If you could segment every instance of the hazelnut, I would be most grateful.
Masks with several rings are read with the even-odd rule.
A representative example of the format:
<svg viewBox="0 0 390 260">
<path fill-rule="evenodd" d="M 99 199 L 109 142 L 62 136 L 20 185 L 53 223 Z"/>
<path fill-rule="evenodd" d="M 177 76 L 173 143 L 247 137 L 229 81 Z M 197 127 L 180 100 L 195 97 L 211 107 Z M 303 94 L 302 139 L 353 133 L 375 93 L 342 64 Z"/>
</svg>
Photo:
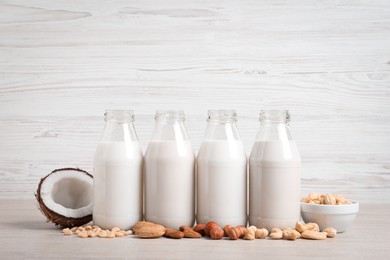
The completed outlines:
<svg viewBox="0 0 390 260">
<path fill-rule="evenodd" d="M 241 231 L 239 228 L 235 227 L 234 227 L 228 230 L 228 237 L 232 240 L 236 240 L 240 237 Z"/>
<path fill-rule="evenodd" d="M 229 229 L 233 228 L 235 226 L 229 225 L 227 225 L 223 228 L 224 232 L 224 236 L 227 237 L 228 237 L 228 233 Z"/>
<path fill-rule="evenodd" d="M 218 240 L 223 238 L 224 237 L 224 233 L 223 229 L 222 229 L 219 227 L 215 228 L 212 228 L 210 231 L 210 237 L 215 240 Z"/>
<path fill-rule="evenodd" d="M 217 228 L 221 228 L 220 227 L 216 222 L 208 222 L 205 227 L 205 232 L 206 236 L 209 236 L 210 238 L 210 233 L 211 229 Z"/>
<path fill-rule="evenodd" d="M 203 237 L 205 234 L 205 224 L 198 224 L 194 227 L 194 231 L 200 233 Z"/>
</svg>

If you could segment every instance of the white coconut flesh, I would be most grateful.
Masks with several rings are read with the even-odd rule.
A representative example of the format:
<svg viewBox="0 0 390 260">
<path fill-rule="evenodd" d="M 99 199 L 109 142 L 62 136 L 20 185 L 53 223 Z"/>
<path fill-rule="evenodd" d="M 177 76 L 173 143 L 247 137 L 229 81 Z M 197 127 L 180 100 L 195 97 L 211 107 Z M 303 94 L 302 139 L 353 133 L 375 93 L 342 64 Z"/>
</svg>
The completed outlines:
<svg viewBox="0 0 390 260">
<path fill-rule="evenodd" d="M 87 175 L 74 170 L 67 170 L 60 172 L 55 172 L 49 175 L 41 185 L 40 195 L 46 207 L 55 212 L 68 218 L 80 218 L 92 214 L 93 198 L 93 179 Z"/>
</svg>

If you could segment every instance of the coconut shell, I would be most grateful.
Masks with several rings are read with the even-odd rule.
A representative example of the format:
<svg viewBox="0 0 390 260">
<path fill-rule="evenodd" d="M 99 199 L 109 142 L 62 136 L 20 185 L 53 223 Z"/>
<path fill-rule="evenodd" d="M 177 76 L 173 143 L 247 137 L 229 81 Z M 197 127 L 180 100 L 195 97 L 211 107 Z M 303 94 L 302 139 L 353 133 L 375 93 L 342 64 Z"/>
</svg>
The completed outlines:
<svg viewBox="0 0 390 260">
<path fill-rule="evenodd" d="M 47 218 L 47 222 L 51 222 L 64 228 L 66 227 L 71 228 L 75 226 L 81 226 L 88 223 L 92 221 L 92 214 L 79 218 L 72 218 L 64 216 L 53 211 L 46 206 L 43 201 L 41 197 L 41 186 L 45 179 L 52 174 L 58 172 L 63 171 L 67 171 L 71 170 L 80 172 L 80 174 L 85 174 L 93 178 L 93 176 L 86 171 L 78 168 L 62 168 L 60 169 L 56 169 L 41 179 L 38 185 L 37 193 L 36 191 L 35 196 L 36 200 L 37 199 L 41 213 Z"/>
</svg>

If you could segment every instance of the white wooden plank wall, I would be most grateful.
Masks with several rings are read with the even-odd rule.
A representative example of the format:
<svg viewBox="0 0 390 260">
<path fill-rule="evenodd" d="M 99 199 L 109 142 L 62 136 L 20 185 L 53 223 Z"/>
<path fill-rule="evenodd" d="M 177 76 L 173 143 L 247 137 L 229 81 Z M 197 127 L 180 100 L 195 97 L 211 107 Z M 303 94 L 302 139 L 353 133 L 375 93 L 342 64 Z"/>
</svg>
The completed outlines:
<svg viewBox="0 0 390 260">
<path fill-rule="evenodd" d="M 299 146 L 303 160 L 302 179 L 303 192 L 337 192 L 364 202 L 388 203 L 390 199 L 390 0 L 292 1 L 218 0 L 200 1 L 190 0 L 138 1 L 0 0 L 0 199 L 19 198 L 32 198 L 40 177 L 58 167 L 77 166 L 92 171 L 92 161 L 94 150 L 103 126 L 103 113 L 106 108 L 134 109 L 136 114 L 135 126 L 144 151 L 154 126 L 154 110 L 159 109 L 184 109 L 187 116 L 187 128 L 197 152 L 206 124 L 207 109 L 237 109 L 239 116 L 238 126 L 248 154 L 259 126 L 257 117 L 260 109 L 287 108 L 292 114 L 291 127 Z"/>
</svg>

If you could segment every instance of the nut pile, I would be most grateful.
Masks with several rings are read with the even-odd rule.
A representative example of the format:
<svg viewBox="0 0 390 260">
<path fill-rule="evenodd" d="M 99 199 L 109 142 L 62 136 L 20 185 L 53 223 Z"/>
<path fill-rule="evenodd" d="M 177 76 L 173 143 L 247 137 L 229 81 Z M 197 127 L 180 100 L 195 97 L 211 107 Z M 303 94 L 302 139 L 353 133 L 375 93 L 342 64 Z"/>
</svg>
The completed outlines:
<svg viewBox="0 0 390 260">
<path fill-rule="evenodd" d="M 272 228 L 270 234 L 267 229 L 254 226 L 250 226 L 247 228 L 243 226 L 238 226 L 226 225 L 223 229 L 215 222 L 209 222 L 206 224 L 198 224 L 194 227 L 182 226 L 178 229 L 166 228 L 163 226 L 152 222 L 140 221 L 135 224 L 132 230 L 122 230 L 118 227 L 115 227 L 110 230 L 104 230 L 98 226 L 94 225 L 78 227 L 68 228 L 61 230 L 65 236 L 71 236 L 74 234 L 81 238 L 111 238 L 122 237 L 134 234 L 138 237 L 146 239 L 163 237 L 175 239 L 188 238 L 200 238 L 204 236 L 214 240 L 219 240 L 225 237 L 231 240 L 245 239 L 243 240 L 265 239 L 268 237 L 275 240 L 278 239 L 295 240 L 301 238 L 316 240 L 323 240 L 327 238 L 332 238 L 336 236 L 337 232 L 334 228 L 325 228 L 321 233 L 318 224 L 314 223 L 303 224 L 298 220 L 294 228 L 286 228 L 282 229 L 276 228 Z"/>
<path fill-rule="evenodd" d="M 326 228 L 321 232 L 317 223 L 310 223 L 304 224 L 299 221 L 297 221 L 294 228 L 287 228 L 281 229 L 273 227 L 270 234 L 267 229 L 263 228 L 258 229 L 257 227 L 251 226 L 247 228 L 243 226 L 236 226 L 226 225 L 223 229 L 215 222 L 209 222 L 206 224 L 198 224 L 194 227 L 182 226 L 178 229 L 165 228 L 161 225 L 144 221 L 140 221 L 133 228 L 134 234 L 140 238 L 158 238 L 164 236 L 168 238 L 178 239 L 185 238 L 200 238 L 204 236 L 214 240 L 219 240 L 225 237 L 231 240 L 243 239 L 245 240 L 264 239 L 268 237 L 271 239 L 279 239 L 294 240 L 301 238 L 316 240 L 323 240 L 327 238 L 332 238 L 336 236 L 337 232 L 334 228 Z"/>
<path fill-rule="evenodd" d="M 302 198 L 301 201 L 302 202 L 313 204 L 336 205 L 344 205 L 351 204 L 351 202 L 344 197 L 336 194 L 325 194 L 311 193 L 306 197 Z"/>
<path fill-rule="evenodd" d="M 122 230 L 118 227 L 115 227 L 110 230 L 104 230 L 98 226 L 94 225 L 93 226 L 90 225 L 86 226 L 74 227 L 70 229 L 68 228 L 63 229 L 62 231 L 65 236 L 71 236 L 74 234 L 81 238 L 96 238 L 94 237 L 103 238 L 111 238 L 122 237 L 127 236 L 133 234 L 133 230 Z"/>
</svg>

